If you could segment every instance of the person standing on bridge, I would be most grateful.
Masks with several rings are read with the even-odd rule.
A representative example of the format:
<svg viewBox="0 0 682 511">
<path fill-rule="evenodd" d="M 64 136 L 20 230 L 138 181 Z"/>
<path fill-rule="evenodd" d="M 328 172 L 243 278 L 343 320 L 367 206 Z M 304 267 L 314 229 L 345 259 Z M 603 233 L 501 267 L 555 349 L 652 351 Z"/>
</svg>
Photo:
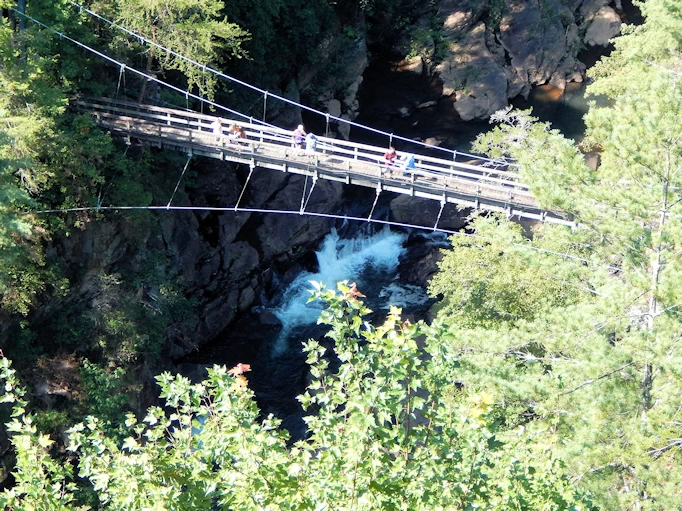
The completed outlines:
<svg viewBox="0 0 682 511">
<path fill-rule="evenodd" d="M 236 144 L 239 151 L 241 148 L 242 144 L 241 140 L 246 139 L 246 135 L 242 127 L 233 123 L 228 132 L 228 138 L 231 144 Z"/>
<path fill-rule="evenodd" d="M 403 170 L 402 174 L 405 177 L 413 176 L 413 172 L 416 167 L 415 162 L 415 158 L 414 154 L 404 154 L 400 159 L 401 166 Z"/>
<path fill-rule="evenodd" d="M 316 152 L 318 137 L 311 132 L 306 135 L 305 140 L 305 151 L 307 155 L 312 155 Z"/>
<path fill-rule="evenodd" d="M 391 178 L 392 176 L 392 169 L 395 164 L 395 161 L 397 157 L 397 153 L 394 146 L 390 146 L 384 155 L 384 167 L 382 170 L 382 175 L 385 171 Z"/>
<path fill-rule="evenodd" d="M 223 135 L 223 128 L 222 124 L 223 120 L 222 118 L 216 118 L 214 122 L 211 125 L 212 131 L 216 138 L 216 140 L 220 145 Z"/>
<path fill-rule="evenodd" d="M 307 134 L 304 128 L 303 124 L 299 124 L 297 128 L 293 133 L 294 144 L 298 149 L 302 149 L 305 138 Z"/>
</svg>

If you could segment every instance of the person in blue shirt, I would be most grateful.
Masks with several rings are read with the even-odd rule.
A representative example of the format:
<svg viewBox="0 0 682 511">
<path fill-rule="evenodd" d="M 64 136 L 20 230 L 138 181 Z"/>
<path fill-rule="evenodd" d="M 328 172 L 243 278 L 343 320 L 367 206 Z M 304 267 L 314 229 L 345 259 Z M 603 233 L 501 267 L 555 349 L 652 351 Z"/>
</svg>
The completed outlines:
<svg viewBox="0 0 682 511">
<path fill-rule="evenodd" d="M 305 150 L 306 154 L 314 154 L 316 150 L 318 140 L 317 136 L 312 133 L 308 133 L 305 138 Z"/>
<path fill-rule="evenodd" d="M 408 176 L 412 173 L 408 171 L 410 171 L 416 168 L 415 160 L 415 156 L 412 154 L 406 154 L 401 157 L 400 161 L 403 172 L 403 176 Z"/>
</svg>

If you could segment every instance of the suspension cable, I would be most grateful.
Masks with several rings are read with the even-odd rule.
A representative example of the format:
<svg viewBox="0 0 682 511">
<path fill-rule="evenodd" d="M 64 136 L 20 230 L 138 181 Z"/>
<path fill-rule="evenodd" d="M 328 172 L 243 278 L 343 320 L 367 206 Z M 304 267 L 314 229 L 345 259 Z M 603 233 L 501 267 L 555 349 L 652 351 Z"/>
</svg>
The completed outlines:
<svg viewBox="0 0 682 511">
<path fill-rule="evenodd" d="M 367 222 L 390 226 L 428 231 L 488 241 L 495 241 L 489 237 L 467 232 L 450 230 L 438 227 L 434 229 L 433 227 L 378 219 L 316 212 L 293 210 L 277 210 L 257 208 L 198 206 L 181 206 L 151 205 L 149 206 L 117 206 L 58 208 L 32 211 L 16 212 L 12 214 L 59 214 L 96 211 L 102 212 L 113 211 L 134 211 L 138 210 L 157 211 L 198 211 L 252 213 L 261 214 L 306 215 L 316 217 L 348 221 Z M 610 265 L 601 265 L 589 259 L 579 257 L 530 245 L 526 243 L 511 243 L 515 246 L 551 255 L 605 269 L 618 273 L 626 273 L 624 269 Z"/>
<path fill-rule="evenodd" d="M 185 164 L 181 174 L 178 180 L 174 190 L 166 207 L 166 209 L 169 209 L 171 205 L 173 198 L 177 191 L 181 181 L 187 169 L 189 164 L 192 157 L 193 156 L 191 152 L 189 153 L 188 154 L 188 158 Z"/>
<path fill-rule="evenodd" d="M 265 95 L 269 95 L 276 99 L 319 115 L 326 116 L 337 122 L 346 124 L 385 136 L 390 136 L 390 146 L 395 139 L 419 145 L 430 149 L 453 153 L 453 150 L 437 146 L 429 145 L 423 142 L 396 135 L 339 117 L 333 116 L 329 114 L 296 102 L 292 100 L 260 88 L 214 69 L 207 65 L 202 64 L 175 51 L 161 45 L 136 32 L 130 30 L 88 9 L 77 3 L 70 1 L 69 3 L 92 16 L 130 35 L 171 55 L 187 62 L 205 71 Z M 518 167 L 518 164 L 506 162 L 468 153 L 458 152 L 460 155 L 504 166 Z"/>
<path fill-rule="evenodd" d="M 145 73 L 129 66 L 125 64 L 66 35 L 26 14 L 20 12 L 13 8 L 13 11 L 36 24 L 57 35 L 61 38 L 65 39 L 90 52 L 116 65 L 121 69 L 130 71 L 142 77 L 157 83 L 183 95 L 187 98 L 191 97 L 199 101 L 220 109 L 233 115 L 250 120 L 251 124 L 255 123 L 275 128 L 276 126 L 259 120 L 227 107 L 172 85 L 158 78 Z"/>
</svg>

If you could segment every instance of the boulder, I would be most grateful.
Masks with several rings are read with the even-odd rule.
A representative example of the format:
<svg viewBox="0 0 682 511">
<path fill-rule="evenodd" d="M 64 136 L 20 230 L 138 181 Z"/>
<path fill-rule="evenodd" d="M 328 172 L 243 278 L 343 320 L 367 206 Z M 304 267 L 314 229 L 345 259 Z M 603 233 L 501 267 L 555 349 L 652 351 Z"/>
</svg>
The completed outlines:
<svg viewBox="0 0 682 511">
<path fill-rule="evenodd" d="M 350 136 L 351 126 L 348 122 L 338 122 L 337 130 L 344 140 L 349 140 Z M 347 121 L 352 121 L 351 117 L 345 114 L 340 117 Z"/>
<path fill-rule="evenodd" d="M 276 326 L 281 327 L 282 324 L 278 317 L 269 309 L 263 308 L 259 313 L 259 321 L 261 325 Z"/>
<path fill-rule="evenodd" d="M 546 84 L 562 89 L 568 81 L 582 81 L 585 68 L 576 58 L 581 41 L 574 13 L 582 4 L 585 12 L 591 12 L 601 0 L 595 0 L 589 5 L 578 2 L 571 6 L 565 6 L 561 0 L 548 0 L 538 3 L 521 0 L 506 0 L 498 26 L 493 26 L 488 18 L 480 17 L 490 6 L 488 2 L 474 3 L 469 0 L 441 0 L 438 8 L 443 17 L 443 40 L 449 45 L 447 57 L 433 69 L 440 75 L 443 96 L 455 96 L 454 108 L 463 120 L 486 118 L 496 111 L 507 106 L 508 99 L 520 95 L 527 97 L 532 86 Z"/>
<path fill-rule="evenodd" d="M 339 117 L 341 114 L 341 102 L 337 99 L 330 99 L 326 104 L 328 113 L 332 116 L 335 117 Z"/>
<path fill-rule="evenodd" d="M 446 204 L 439 219 L 440 203 L 433 200 L 421 200 L 405 195 L 401 195 L 390 201 L 390 219 L 397 222 L 404 223 L 427 226 L 431 226 L 435 225 L 437 218 L 439 227 L 450 230 L 456 230 L 466 225 L 467 214 L 465 212 L 458 210 L 454 204 Z"/>
<path fill-rule="evenodd" d="M 229 245 L 224 249 L 222 270 L 229 273 L 232 278 L 238 279 L 250 273 L 253 269 L 257 267 L 260 261 L 258 251 L 253 247 L 243 240 Z"/>
<path fill-rule="evenodd" d="M 523 79 L 529 85 L 542 84 L 547 83 L 558 70 L 560 62 L 567 54 L 566 28 L 561 20 L 567 19 L 574 20 L 570 11 L 564 16 L 560 15 L 552 17 L 548 16 L 545 11 L 554 9 L 560 14 L 562 10 L 561 3 L 555 0 L 549 0 L 546 6 L 521 0 L 507 0 L 508 11 L 503 15 L 499 28 L 500 32 L 499 40 L 511 59 L 512 72 Z"/>
<path fill-rule="evenodd" d="M 425 287 L 430 279 L 438 270 L 437 263 L 443 258 L 440 249 L 434 244 L 427 241 L 425 237 L 411 237 L 408 241 L 408 245 L 404 254 L 400 257 L 399 271 L 402 280 L 406 283 L 422 287 Z"/>
<path fill-rule="evenodd" d="M 249 286 L 242 290 L 239 300 L 238 307 L 239 312 L 244 312 L 254 303 L 256 296 L 255 292 L 252 287 Z"/>
<path fill-rule="evenodd" d="M 397 67 L 397 71 L 402 72 L 408 72 L 420 75 L 424 72 L 424 62 L 421 56 L 415 56 L 398 62 Z"/>
<path fill-rule="evenodd" d="M 278 256 L 283 257 L 283 262 L 287 261 L 293 248 L 312 248 L 330 229 L 329 220 L 317 217 L 285 215 L 265 215 L 262 220 L 262 224 L 256 229 L 255 234 L 259 242 L 262 260 L 277 260 Z M 311 180 L 300 176 L 292 176 L 288 186 L 282 190 L 268 202 L 271 209 L 296 210 L 301 206 L 301 198 L 305 189 L 308 211 L 332 211 L 340 203 L 343 184 L 321 180 L 317 182 L 315 188 L 307 199 L 311 189 Z"/>
<path fill-rule="evenodd" d="M 240 291 L 236 289 L 232 289 L 227 295 L 220 295 L 214 300 L 205 305 L 204 310 L 202 329 L 203 338 L 214 338 L 232 322 L 235 316 L 238 306 Z"/>
<path fill-rule="evenodd" d="M 450 42 L 450 51 L 448 57 L 440 64 L 436 68 L 443 83 L 442 96 L 456 95 L 456 100 L 453 105 L 462 119 L 467 120 L 486 117 L 507 105 L 507 88 L 508 76 L 486 44 L 486 26 L 482 23 L 478 23 L 472 30 L 468 32 L 463 40 L 454 40 Z"/>
<path fill-rule="evenodd" d="M 324 104 L 331 115 L 349 120 L 355 119 L 359 112 L 358 90 L 363 80 L 362 75 L 369 64 L 366 42 L 363 34 L 359 30 L 349 47 L 347 38 L 332 34 L 321 42 L 316 52 L 319 56 L 311 67 L 299 71 L 298 80 L 299 88 L 303 93 L 313 90 L 317 92 L 315 99 L 317 103 Z M 337 123 L 336 130 L 344 139 L 349 140 L 350 126 L 346 123 Z M 333 74 L 329 72 L 329 64 L 342 62 L 342 65 L 335 65 Z"/>
<path fill-rule="evenodd" d="M 585 33 L 584 40 L 585 44 L 592 46 L 607 46 L 612 38 L 619 35 L 622 22 L 620 17 L 612 7 L 602 7 L 592 19 Z"/>
</svg>

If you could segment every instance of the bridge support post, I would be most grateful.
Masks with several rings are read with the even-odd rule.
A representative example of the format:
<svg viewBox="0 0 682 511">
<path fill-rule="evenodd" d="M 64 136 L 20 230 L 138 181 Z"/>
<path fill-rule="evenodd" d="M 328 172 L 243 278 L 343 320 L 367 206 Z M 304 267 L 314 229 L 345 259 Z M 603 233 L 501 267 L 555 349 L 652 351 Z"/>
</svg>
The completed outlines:
<svg viewBox="0 0 682 511">
<path fill-rule="evenodd" d="M 380 181 L 379 183 L 377 183 L 376 193 L 375 197 L 371 210 L 367 219 L 368 223 L 371 220 L 372 216 L 378 201 L 379 196 L 382 190 L 382 186 Z"/>
<path fill-rule="evenodd" d="M 250 167 L 249 173 L 236 203 L 234 207 L 234 211 L 237 212 L 241 200 L 244 194 L 255 167 L 254 165 L 250 165 L 249 167 Z"/>
<path fill-rule="evenodd" d="M 436 221 L 434 225 L 433 230 L 434 231 L 436 230 L 443 211 L 444 207 L 446 203 L 446 198 L 444 195 L 441 199 L 440 204 L 440 208 Z"/>
</svg>

